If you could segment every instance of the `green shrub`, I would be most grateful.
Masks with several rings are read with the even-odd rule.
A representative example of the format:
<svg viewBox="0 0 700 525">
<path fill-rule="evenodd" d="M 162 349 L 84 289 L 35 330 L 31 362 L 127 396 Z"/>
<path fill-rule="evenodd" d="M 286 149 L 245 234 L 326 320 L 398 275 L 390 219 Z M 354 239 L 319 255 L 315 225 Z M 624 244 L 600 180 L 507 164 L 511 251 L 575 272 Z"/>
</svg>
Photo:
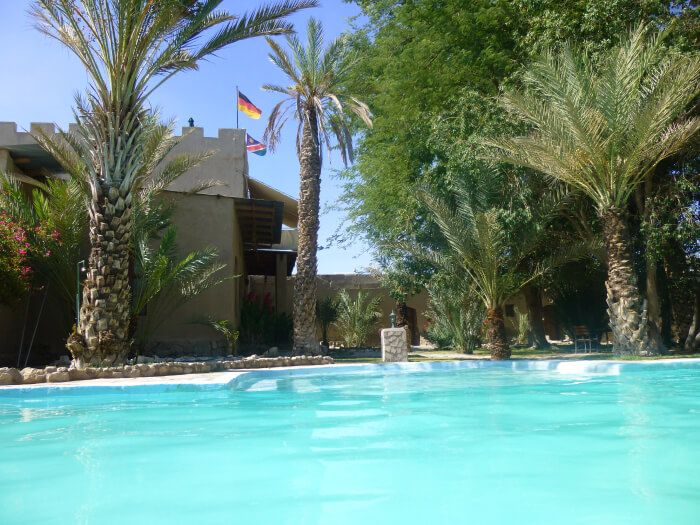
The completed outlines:
<svg viewBox="0 0 700 525">
<path fill-rule="evenodd" d="M 317 321 L 321 324 L 322 332 L 322 345 L 327 346 L 329 345 L 328 338 L 328 327 L 337 320 L 339 311 L 338 299 L 332 297 L 328 297 L 317 302 L 316 309 L 316 315 Z"/>
<path fill-rule="evenodd" d="M 285 313 L 278 313 L 274 311 L 270 294 L 266 294 L 260 299 L 257 294 L 251 292 L 245 297 L 241 308 L 240 341 L 245 344 L 262 345 L 289 344 L 292 340 L 293 323 L 290 316 Z"/>
</svg>

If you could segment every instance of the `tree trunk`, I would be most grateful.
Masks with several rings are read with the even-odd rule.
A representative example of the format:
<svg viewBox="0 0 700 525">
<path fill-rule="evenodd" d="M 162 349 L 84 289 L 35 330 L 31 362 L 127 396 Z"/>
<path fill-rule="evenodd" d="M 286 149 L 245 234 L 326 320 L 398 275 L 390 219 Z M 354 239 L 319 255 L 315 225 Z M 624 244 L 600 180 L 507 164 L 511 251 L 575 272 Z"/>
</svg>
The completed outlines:
<svg viewBox="0 0 700 525">
<path fill-rule="evenodd" d="M 636 355 L 645 356 L 659 354 L 663 348 L 658 335 L 653 333 L 647 315 L 647 302 L 643 300 L 637 286 L 637 280 L 633 266 L 629 235 L 623 210 L 612 207 L 602 214 L 604 236 L 608 260 L 608 273 L 606 283 L 608 311 L 611 329 L 614 336 L 614 353 L 618 355 Z"/>
<path fill-rule="evenodd" d="M 502 308 L 499 306 L 495 308 L 488 308 L 485 323 L 487 327 L 486 336 L 487 341 L 485 346 L 490 352 L 492 360 L 503 360 L 510 359 L 511 353 L 506 334 L 503 312 Z"/>
<path fill-rule="evenodd" d="M 408 318 L 408 308 L 406 302 L 401 300 L 396 300 L 396 327 L 408 326 L 409 323 Z"/>
<path fill-rule="evenodd" d="M 100 188 L 90 206 L 90 232 L 89 237 L 91 248 L 87 274 L 83 286 L 83 299 L 81 309 L 79 333 L 74 333 L 68 338 L 67 346 L 79 366 L 108 366 L 123 363 L 129 352 L 131 344 L 129 333 L 131 302 L 131 294 L 129 278 L 129 241 L 131 225 L 131 199 L 128 191 L 105 185 Z"/>
<path fill-rule="evenodd" d="M 700 351 L 700 287 L 697 287 L 695 294 L 695 300 L 693 318 L 684 345 L 684 351 L 688 353 L 695 353 Z"/>
<path fill-rule="evenodd" d="M 646 297 L 648 305 L 648 320 L 650 330 L 654 339 L 661 341 L 662 339 L 663 323 L 661 299 L 658 278 L 658 266 L 656 261 L 647 256 L 646 259 Z"/>
<path fill-rule="evenodd" d="M 526 303 L 528 316 L 531 330 L 531 338 L 532 346 L 538 348 L 546 348 L 548 344 L 545 333 L 543 318 L 543 311 L 541 291 L 539 287 L 532 285 L 527 285 L 523 290 Z"/>
<path fill-rule="evenodd" d="M 294 330 L 294 353 L 299 354 L 319 354 L 319 344 L 316 340 L 315 317 L 316 299 L 317 253 L 319 221 L 321 165 L 319 144 L 317 114 L 313 108 L 307 108 L 305 112 L 299 157 L 300 163 L 300 191 L 298 207 L 298 252 L 296 264 L 297 272 L 295 277 L 293 314 Z"/>
</svg>

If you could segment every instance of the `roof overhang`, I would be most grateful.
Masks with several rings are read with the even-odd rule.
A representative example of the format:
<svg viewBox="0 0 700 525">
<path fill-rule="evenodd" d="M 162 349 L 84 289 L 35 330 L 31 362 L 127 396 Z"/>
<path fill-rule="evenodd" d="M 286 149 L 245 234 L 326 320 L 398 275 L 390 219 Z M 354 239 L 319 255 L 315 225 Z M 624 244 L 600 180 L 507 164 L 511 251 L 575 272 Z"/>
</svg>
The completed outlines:
<svg viewBox="0 0 700 525">
<path fill-rule="evenodd" d="M 47 174 L 54 174 L 64 172 L 63 168 L 54 157 L 43 149 L 39 144 L 34 143 L 31 144 L 0 145 L 0 149 L 7 150 L 15 165 L 24 173 L 31 176 L 43 176 Z"/>
<path fill-rule="evenodd" d="M 248 178 L 248 184 L 250 195 L 253 199 L 260 199 L 280 202 L 284 204 L 283 222 L 285 226 L 296 229 L 298 221 L 298 202 L 293 198 L 255 179 Z"/>
<path fill-rule="evenodd" d="M 246 268 L 246 274 L 251 275 L 276 276 L 277 264 L 277 258 L 280 256 L 286 256 L 286 264 L 285 268 L 286 276 L 291 276 L 296 260 L 298 254 L 294 251 L 289 250 L 267 249 L 247 249 L 244 253 L 244 257 Z"/>
<path fill-rule="evenodd" d="M 279 244 L 281 240 L 282 219 L 284 206 L 282 202 L 271 200 L 234 198 L 235 208 L 244 247 L 249 248 L 268 248 L 275 244 Z"/>
</svg>

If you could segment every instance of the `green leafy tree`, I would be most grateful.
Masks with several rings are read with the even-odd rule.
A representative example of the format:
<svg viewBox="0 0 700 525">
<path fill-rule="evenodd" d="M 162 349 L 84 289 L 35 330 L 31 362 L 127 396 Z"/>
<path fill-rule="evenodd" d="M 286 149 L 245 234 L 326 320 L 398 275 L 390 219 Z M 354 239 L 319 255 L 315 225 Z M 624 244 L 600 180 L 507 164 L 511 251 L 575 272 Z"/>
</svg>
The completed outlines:
<svg viewBox="0 0 700 525">
<path fill-rule="evenodd" d="M 414 284 L 421 286 L 429 281 L 432 270 L 419 259 L 395 247 L 407 239 L 434 250 L 438 235 L 417 190 L 428 184 L 449 198 L 449 184 L 475 171 L 495 169 L 483 161 L 478 143 L 485 136 L 515 133 L 489 101 L 505 85 L 519 85 L 522 67 L 547 48 L 558 48 L 568 41 L 587 48 L 596 62 L 632 26 L 642 20 L 667 29 L 669 48 L 698 49 L 698 3 L 625 0 L 576 0 L 564 2 L 554 0 L 474 1 L 465 9 L 463 0 L 444 0 L 438 4 L 430 0 L 356 0 L 366 19 L 350 37 L 360 58 L 350 74 L 353 89 L 362 92 L 373 113 L 374 127 L 360 134 L 355 165 L 343 173 L 346 186 L 343 202 L 349 219 L 337 235 L 339 241 L 351 242 L 360 235 L 374 249 L 381 272 L 410 267 L 419 277 Z M 599 220 L 589 201 L 579 195 L 574 198 L 560 221 L 566 228 L 591 241 L 595 255 L 604 262 L 605 252 L 594 243 L 601 235 Z M 541 181 L 526 174 L 510 193 L 526 190 L 537 192 Z M 524 290 L 536 299 L 542 295 L 542 285 L 536 282 Z M 530 311 L 532 321 L 542 316 Z"/>
<path fill-rule="evenodd" d="M 491 141 L 500 151 L 500 159 L 537 170 L 587 195 L 595 205 L 603 226 L 608 266 L 607 292 L 608 312 L 618 354 L 652 355 L 663 351 L 657 332 L 647 319 L 647 306 L 638 289 L 628 227 L 627 207 L 635 190 L 663 160 L 680 153 L 700 127 L 700 118 L 686 116 L 687 109 L 700 91 L 700 58 L 669 52 L 658 35 L 650 35 L 646 26 L 640 26 L 618 47 L 611 50 L 595 64 L 588 53 L 565 46 L 560 53 L 545 53 L 542 58 L 531 65 L 523 78 L 525 88 L 521 91 L 509 91 L 504 98 L 505 106 L 534 129 L 528 136 Z"/>
<path fill-rule="evenodd" d="M 147 99 L 152 92 L 177 73 L 197 68 L 200 61 L 236 41 L 258 36 L 288 33 L 292 27 L 282 19 L 302 8 L 316 5 L 312 0 L 286 1 L 261 7 L 250 14 L 236 17 L 217 10 L 222 0 L 183 1 L 119 0 L 35 0 L 31 7 L 39 31 L 61 43 L 81 61 L 88 75 L 90 87 L 85 98 L 77 97 L 75 105 L 77 136 L 70 144 L 76 146 L 78 141 L 87 153 L 80 177 L 89 188 L 90 251 L 87 276 L 84 285 L 80 328 L 70 342 L 72 352 L 79 352 L 85 365 L 122 362 L 130 350 L 131 290 L 129 279 L 129 240 L 132 233 L 132 211 L 133 195 L 141 183 L 138 176 L 142 172 L 143 154 L 147 139 L 143 124 L 148 117 Z M 65 157 L 49 147 L 50 152 L 60 161 Z"/>
<path fill-rule="evenodd" d="M 298 122 L 296 141 L 300 167 L 300 179 L 297 270 L 294 285 L 294 352 L 318 354 L 315 313 L 321 169 L 323 145 L 330 151 L 334 140 L 345 164 L 353 160 L 352 136 L 347 124 L 349 114 L 355 115 L 368 127 L 372 125 L 371 116 L 367 106 L 353 93 L 347 90 L 345 83 L 354 58 L 349 55 L 350 50 L 344 38 L 337 38 L 324 49 L 322 25 L 312 17 L 307 24 L 307 41 L 305 46 L 294 36 L 287 36 L 286 41 L 289 53 L 269 37 L 270 59 L 286 76 L 290 82 L 289 86 L 265 85 L 263 89 L 281 94 L 285 97 L 272 109 L 264 137 L 272 151 L 279 142 L 283 127 L 291 117 Z"/>
</svg>

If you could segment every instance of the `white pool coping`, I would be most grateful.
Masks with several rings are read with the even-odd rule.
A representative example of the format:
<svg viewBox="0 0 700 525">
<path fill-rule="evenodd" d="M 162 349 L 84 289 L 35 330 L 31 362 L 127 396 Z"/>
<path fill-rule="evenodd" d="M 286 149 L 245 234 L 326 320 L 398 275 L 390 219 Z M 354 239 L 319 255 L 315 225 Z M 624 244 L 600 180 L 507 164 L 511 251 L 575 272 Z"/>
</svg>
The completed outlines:
<svg viewBox="0 0 700 525">
<path fill-rule="evenodd" d="M 62 389 L 71 388 L 102 387 L 170 386 L 225 386 L 244 375 L 254 373 L 264 375 L 268 373 L 275 375 L 291 371 L 307 373 L 317 370 L 331 369 L 342 371 L 349 368 L 384 367 L 396 370 L 418 371 L 440 369 L 498 367 L 522 372 L 533 371 L 552 371 L 564 374 L 619 374 L 623 367 L 629 367 L 649 365 L 671 365 L 700 364 L 700 358 L 671 358 L 650 360 L 624 360 L 516 359 L 505 361 L 475 360 L 425 361 L 398 363 L 346 363 L 249 369 L 234 369 L 217 372 L 150 377 L 128 378 L 109 378 L 73 381 L 58 383 L 44 383 L 12 385 L 0 385 L 0 390 Z"/>
</svg>

